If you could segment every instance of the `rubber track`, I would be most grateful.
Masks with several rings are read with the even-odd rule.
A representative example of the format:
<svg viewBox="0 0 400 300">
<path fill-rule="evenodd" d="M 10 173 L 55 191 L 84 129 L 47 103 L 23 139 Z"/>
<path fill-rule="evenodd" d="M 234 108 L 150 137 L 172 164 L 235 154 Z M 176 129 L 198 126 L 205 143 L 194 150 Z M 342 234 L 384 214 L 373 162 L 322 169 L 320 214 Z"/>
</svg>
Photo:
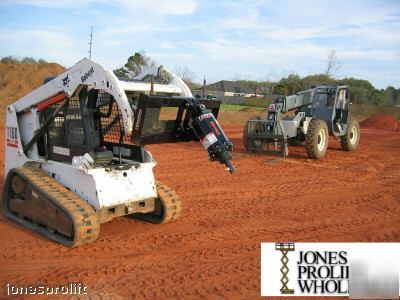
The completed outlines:
<svg viewBox="0 0 400 300">
<path fill-rule="evenodd" d="M 73 247 L 96 240 L 100 232 L 100 225 L 95 210 L 84 200 L 77 195 L 67 189 L 57 181 L 49 176 L 43 170 L 33 167 L 21 167 L 12 169 L 7 176 L 4 192 L 3 201 L 4 212 L 7 217 L 29 228 L 34 231 L 66 246 Z M 11 195 L 11 180 L 14 174 L 20 175 L 25 181 L 30 183 L 34 189 L 38 191 L 62 211 L 63 211 L 72 219 L 73 227 L 73 237 L 69 238 L 56 232 L 49 231 L 45 226 L 41 226 L 27 220 L 26 218 L 22 219 L 16 214 L 8 210 L 7 204 Z"/>
<path fill-rule="evenodd" d="M 175 191 L 174 191 L 166 185 L 160 182 L 156 182 L 156 186 L 158 195 L 158 199 L 163 203 L 164 212 L 162 216 L 157 215 L 153 213 L 142 213 L 132 214 L 133 218 L 143 221 L 155 224 L 160 224 L 169 222 L 175 220 L 179 218 L 181 213 L 181 202 L 179 197 Z"/>
</svg>

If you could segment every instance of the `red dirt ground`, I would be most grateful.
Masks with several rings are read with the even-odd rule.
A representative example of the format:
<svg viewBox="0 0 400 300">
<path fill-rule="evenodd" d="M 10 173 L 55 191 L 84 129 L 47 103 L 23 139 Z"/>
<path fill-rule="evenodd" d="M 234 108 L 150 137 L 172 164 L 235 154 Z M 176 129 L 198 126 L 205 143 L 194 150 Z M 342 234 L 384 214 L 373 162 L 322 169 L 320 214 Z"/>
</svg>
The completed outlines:
<svg viewBox="0 0 400 300">
<path fill-rule="evenodd" d="M 362 128 L 376 129 L 392 131 L 400 131 L 400 121 L 399 121 L 395 118 L 393 116 L 389 115 L 375 114 L 377 115 L 373 115 L 367 119 L 362 121 L 360 124 Z"/>
<path fill-rule="evenodd" d="M 116 299 L 129 297 L 161 299 L 168 298 L 260 298 L 260 243 L 280 241 L 309 242 L 313 241 L 336 242 L 400 242 L 400 134 L 393 132 L 363 129 L 359 150 L 349 153 L 341 151 L 339 143 L 332 139 L 325 159 L 321 161 L 307 159 L 303 147 L 290 147 L 291 154 L 285 160 L 269 155 L 256 155 L 249 157 L 244 151 L 241 140 L 242 126 L 235 125 L 224 128 L 236 146 L 233 161 L 237 168 L 237 174 L 231 175 L 220 165 L 208 161 L 206 154 L 199 143 L 160 145 L 148 147 L 158 162 L 155 173 L 157 178 L 175 189 L 183 201 L 183 214 L 178 221 L 163 225 L 149 225 L 122 217 L 101 226 L 100 238 L 96 242 L 73 249 L 69 249 L 47 240 L 0 216 L 0 285 L 7 283 L 26 285 L 38 283 L 49 284 L 63 284 L 69 282 L 83 282 L 88 288 L 89 294 L 95 298 Z M 0 140 L 4 148 L 4 131 Z"/>
</svg>

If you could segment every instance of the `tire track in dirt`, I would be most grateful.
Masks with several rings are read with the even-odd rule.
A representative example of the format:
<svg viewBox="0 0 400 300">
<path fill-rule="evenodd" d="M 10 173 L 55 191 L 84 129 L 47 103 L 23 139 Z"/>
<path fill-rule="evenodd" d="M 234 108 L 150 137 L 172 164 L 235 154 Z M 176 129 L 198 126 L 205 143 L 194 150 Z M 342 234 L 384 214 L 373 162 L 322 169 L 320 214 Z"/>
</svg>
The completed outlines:
<svg viewBox="0 0 400 300">
<path fill-rule="evenodd" d="M 342 152 L 336 140 L 332 142 L 325 159 L 318 161 L 308 160 L 302 147 L 291 147 L 289 157 L 283 160 L 271 155 L 246 155 L 241 142 L 241 126 L 228 127 L 228 136 L 237 143 L 233 161 L 238 170 L 233 177 L 217 163 L 210 163 L 201 145 L 194 143 L 148 146 L 158 163 L 155 171 L 157 179 L 174 188 L 183 200 L 183 217 L 175 222 L 162 225 L 145 224 L 128 218 L 118 218 L 102 225 L 99 239 L 94 243 L 73 249 L 67 249 L 30 232 L 0 216 L 0 283 L 31 284 L 39 281 L 50 284 L 81 281 L 88 286 L 91 297 L 101 299 L 134 297 L 145 298 L 258 298 L 260 293 L 260 243 L 280 241 L 348 241 L 368 242 L 400 241 L 400 160 L 399 156 L 400 134 L 369 131 L 362 137 L 359 150 L 353 153 Z"/>
</svg>

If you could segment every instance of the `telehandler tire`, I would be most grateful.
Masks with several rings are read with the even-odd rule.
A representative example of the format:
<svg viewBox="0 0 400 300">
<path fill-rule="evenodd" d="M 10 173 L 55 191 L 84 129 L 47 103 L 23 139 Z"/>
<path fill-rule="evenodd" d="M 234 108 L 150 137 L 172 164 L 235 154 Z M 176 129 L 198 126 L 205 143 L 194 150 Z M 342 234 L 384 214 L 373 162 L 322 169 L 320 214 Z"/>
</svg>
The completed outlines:
<svg viewBox="0 0 400 300">
<path fill-rule="evenodd" d="M 322 159 L 324 156 L 328 147 L 329 133 L 327 125 L 325 121 L 317 119 L 314 119 L 310 122 L 306 136 L 305 143 L 306 148 L 309 158 L 318 159 Z"/>
<path fill-rule="evenodd" d="M 359 143 L 360 137 L 360 129 L 359 124 L 356 120 L 350 119 L 347 132 L 344 136 L 341 137 L 341 146 L 343 150 L 348 151 L 352 151 L 356 149 Z"/>
<path fill-rule="evenodd" d="M 246 122 L 246 123 L 243 130 L 243 143 L 247 152 L 250 152 L 252 148 L 253 149 L 259 149 L 259 150 L 263 149 L 263 142 L 259 140 L 255 140 L 248 137 L 248 122 Z M 248 119 L 251 120 L 261 120 L 261 117 L 259 116 L 252 116 Z"/>
</svg>

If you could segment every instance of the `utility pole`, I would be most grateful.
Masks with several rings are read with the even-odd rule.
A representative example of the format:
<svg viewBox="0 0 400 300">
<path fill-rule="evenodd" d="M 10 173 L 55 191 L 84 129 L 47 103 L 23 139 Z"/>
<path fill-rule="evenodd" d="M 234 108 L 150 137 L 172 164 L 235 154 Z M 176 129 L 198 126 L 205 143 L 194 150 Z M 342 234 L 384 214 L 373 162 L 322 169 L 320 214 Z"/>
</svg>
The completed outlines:
<svg viewBox="0 0 400 300">
<path fill-rule="evenodd" d="M 202 99 L 206 99 L 206 79 L 204 75 L 203 86 L 202 93 L 203 95 L 202 94 Z"/>
<path fill-rule="evenodd" d="M 92 49 L 93 32 L 93 24 L 91 27 L 90 39 L 89 46 L 89 52 L 88 50 L 89 54 L 89 59 L 91 59 Z"/>
</svg>

